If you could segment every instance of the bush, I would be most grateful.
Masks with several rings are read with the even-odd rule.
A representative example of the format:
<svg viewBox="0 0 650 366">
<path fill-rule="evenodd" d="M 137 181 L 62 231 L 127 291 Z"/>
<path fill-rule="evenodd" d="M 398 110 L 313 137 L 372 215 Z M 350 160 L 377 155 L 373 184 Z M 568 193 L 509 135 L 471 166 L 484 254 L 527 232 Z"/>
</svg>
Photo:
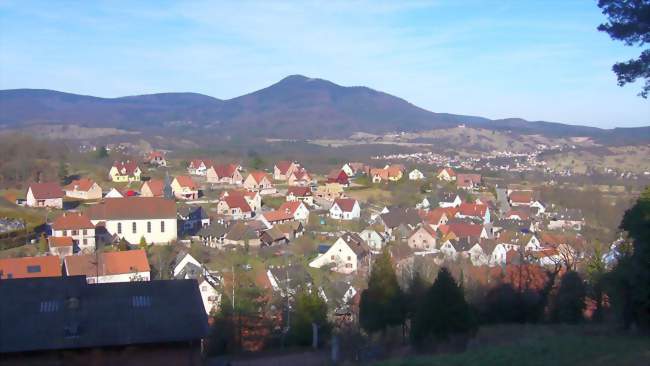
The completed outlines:
<svg viewBox="0 0 650 366">
<path fill-rule="evenodd" d="M 585 297 L 586 291 L 584 283 L 582 279 L 578 273 L 574 271 L 569 271 L 562 278 L 559 287 L 552 304 L 550 313 L 551 321 L 561 323 L 577 323 L 583 320 L 583 311 L 585 307 Z"/>
</svg>

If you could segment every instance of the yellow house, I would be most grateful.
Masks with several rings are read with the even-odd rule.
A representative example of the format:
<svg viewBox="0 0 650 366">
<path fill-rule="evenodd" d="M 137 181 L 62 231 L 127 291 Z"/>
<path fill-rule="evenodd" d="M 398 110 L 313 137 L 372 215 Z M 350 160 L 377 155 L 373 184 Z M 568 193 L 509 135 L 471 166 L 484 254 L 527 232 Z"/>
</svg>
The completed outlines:
<svg viewBox="0 0 650 366">
<path fill-rule="evenodd" d="M 124 182 L 141 181 L 141 171 L 136 162 L 128 160 L 125 162 L 114 162 L 114 163 L 109 172 L 109 179 L 114 182 Z"/>
<path fill-rule="evenodd" d="M 319 185 L 315 193 L 317 197 L 332 200 L 338 198 L 342 196 L 344 191 L 343 185 L 339 183 L 326 183 L 323 185 Z"/>
</svg>

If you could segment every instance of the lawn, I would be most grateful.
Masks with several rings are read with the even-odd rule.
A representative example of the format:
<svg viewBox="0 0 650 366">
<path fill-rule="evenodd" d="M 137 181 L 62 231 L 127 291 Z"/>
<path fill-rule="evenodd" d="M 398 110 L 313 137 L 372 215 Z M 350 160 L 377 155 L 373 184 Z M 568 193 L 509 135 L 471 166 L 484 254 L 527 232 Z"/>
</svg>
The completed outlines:
<svg viewBox="0 0 650 366">
<path fill-rule="evenodd" d="M 581 365 L 596 366 L 614 365 L 619 366 L 646 365 L 650 364 L 650 338 L 646 337 L 622 335 L 612 335 L 602 331 L 592 335 L 588 331 L 574 332 L 575 328 L 567 328 L 569 331 L 548 331 L 543 328 L 531 328 L 533 335 L 522 335 L 519 340 L 514 340 L 501 345 L 493 344 L 484 346 L 474 345 L 464 353 L 414 357 L 388 361 L 377 364 L 382 366 L 424 365 L 467 366 L 480 365 L 507 366 L 505 365 L 534 366 L 550 365 L 559 366 L 577 366 Z"/>
</svg>

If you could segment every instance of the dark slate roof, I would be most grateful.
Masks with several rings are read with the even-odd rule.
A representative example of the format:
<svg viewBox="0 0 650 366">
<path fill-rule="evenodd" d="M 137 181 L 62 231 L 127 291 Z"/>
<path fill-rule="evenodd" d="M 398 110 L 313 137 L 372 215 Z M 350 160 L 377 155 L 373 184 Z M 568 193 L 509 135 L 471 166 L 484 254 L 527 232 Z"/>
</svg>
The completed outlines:
<svg viewBox="0 0 650 366">
<path fill-rule="evenodd" d="M 403 224 L 407 225 L 413 228 L 419 224 L 422 221 L 416 210 L 412 209 L 397 208 L 389 210 L 389 212 L 381 215 L 381 218 L 385 225 L 390 228 L 394 228 Z"/>
<path fill-rule="evenodd" d="M 323 254 L 327 252 L 331 246 L 332 245 L 328 245 L 322 244 L 318 246 L 318 252 L 319 254 Z"/>
<path fill-rule="evenodd" d="M 197 235 L 203 237 L 215 237 L 219 238 L 224 236 L 226 234 L 227 230 L 226 226 L 215 221 L 209 225 L 200 229 Z"/>
<path fill-rule="evenodd" d="M 207 316 L 204 309 L 196 280 L 150 281 L 96 284 L 88 285 L 84 276 L 59 278 L 37 278 L 0 281 L 0 298 L 12 301 L 0 301 L 0 353 L 71 349 L 189 341 L 201 339 L 207 335 L 208 329 Z"/>
</svg>

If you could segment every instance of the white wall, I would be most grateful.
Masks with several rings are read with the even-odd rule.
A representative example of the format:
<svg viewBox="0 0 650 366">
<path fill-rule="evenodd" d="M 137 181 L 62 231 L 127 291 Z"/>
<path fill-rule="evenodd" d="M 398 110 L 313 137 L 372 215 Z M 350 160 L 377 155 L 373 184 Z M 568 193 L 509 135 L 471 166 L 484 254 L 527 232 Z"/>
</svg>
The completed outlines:
<svg viewBox="0 0 650 366">
<path fill-rule="evenodd" d="M 177 239 L 177 221 L 174 217 L 173 219 L 130 220 L 91 220 L 95 225 L 100 221 L 105 221 L 107 231 L 112 235 L 116 235 L 126 240 L 131 244 L 138 244 L 143 235 L 148 244 L 166 244 Z M 151 233 L 147 233 L 147 222 L 151 222 Z M 132 224 L 136 222 L 136 233 L 132 232 Z M 121 233 L 118 233 L 118 224 L 122 223 Z M 164 222 L 164 232 L 161 232 L 161 222 Z"/>
</svg>

